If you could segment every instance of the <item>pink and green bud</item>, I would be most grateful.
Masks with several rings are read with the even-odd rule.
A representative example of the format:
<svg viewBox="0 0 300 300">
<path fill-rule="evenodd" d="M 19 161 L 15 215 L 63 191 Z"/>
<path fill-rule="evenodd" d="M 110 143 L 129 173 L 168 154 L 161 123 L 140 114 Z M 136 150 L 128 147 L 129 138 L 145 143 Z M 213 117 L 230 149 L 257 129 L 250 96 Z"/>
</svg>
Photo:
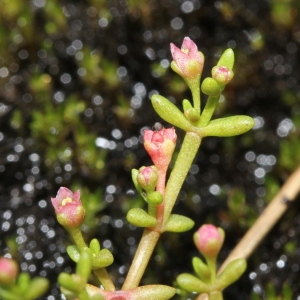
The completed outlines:
<svg viewBox="0 0 300 300">
<path fill-rule="evenodd" d="M 155 188 L 158 180 L 158 176 L 157 169 L 155 166 L 151 166 L 149 167 L 142 167 L 140 168 L 136 179 L 141 188 L 147 192 L 151 192 L 154 191 Z"/>
<path fill-rule="evenodd" d="M 80 192 L 79 190 L 74 193 L 67 188 L 61 187 L 58 192 L 56 198 L 51 198 L 52 203 L 54 207 L 58 222 L 63 226 L 67 228 L 76 228 L 82 224 L 84 218 L 85 212 L 84 208 L 82 205 L 80 198 Z"/>
<path fill-rule="evenodd" d="M 223 66 L 214 66 L 212 70 L 212 77 L 219 85 L 223 86 L 229 83 L 232 79 L 234 75 L 233 71 L 229 70 L 227 67 Z"/>
<path fill-rule="evenodd" d="M 208 224 L 204 224 L 206 225 L 202 225 L 194 235 L 194 242 L 199 251 L 206 257 L 208 258 L 212 258 L 212 259 L 216 258 L 223 244 L 225 235 L 223 229 L 215 227 L 214 225 Z"/>
<path fill-rule="evenodd" d="M 170 162 L 175 148 L 177 137 L 176 133 L 174 128 L 169 128 L 167 129 L 163 128 L 158 131 L 146 130 L 144 132 L 144 146 L 146 150 L 150 156 L 154 164 L 158 169 L 162 170 L 167 168 Z"/>
<path fill-rule="evenodd" d="M 8 285 L 14 283 L 19 271 L 19 268 L 16 262 L 12 259 L 1 257 L 0 260 L 0 285 Z"/>
<path fill-rule="evenodd" d="M 172 57 L 173 57 L 173 61 L 171 65 L 172 69 L 181 76 L 185 78 L 185 79 L 200 78 L 203 68 L 204 60 L 204 56 L 198 49 L 196 45 L 189 37 L 185 37 L 182 44 L 181 49 L 177 47 L 172 43 L 170 44 Z"/>
</svg>

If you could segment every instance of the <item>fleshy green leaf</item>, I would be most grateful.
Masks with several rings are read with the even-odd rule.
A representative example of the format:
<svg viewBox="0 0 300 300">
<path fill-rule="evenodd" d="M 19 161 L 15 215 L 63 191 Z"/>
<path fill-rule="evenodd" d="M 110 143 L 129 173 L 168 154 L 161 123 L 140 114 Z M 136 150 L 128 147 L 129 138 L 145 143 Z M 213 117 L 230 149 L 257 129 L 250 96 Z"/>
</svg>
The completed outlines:
<svg viewBox="0 0 300 300">
<path fill-rule="evenodd" d="M 99 241 L 95 238 L 91 240 L 90 245 L 90 250 L 91 250 L 93 254 L 97 254 L 99 253 L 101 248 L 100 245 Z"/>
<path fill-rule="evenodd" d="M 185 216 L 175 214 L 171 214 L 168 221 L 165 226 L 164 225 L 163 231 L 178 232 L 184 232 L 190 230 L 194 225 L 194 221 L 191 219 Z"/>
<path fill-rule="evenodd" d="M 139 170 L 135 169 L 133 169 L 132 168 L 131 173 L 132 180 L 136 189 L 139 193 L 142 193 L 142 189 L 138 183 L 137 181 L 137 177 L 139 172 Z"/>
<path fill-rule="evenodd" d="M 165 121 L 186 131 L 192 131 L 193 126 L 190 123 L 186 118 L 182 112 L 170 101 L 164 97 L 156 94 L 151 97 L 151 101 L 154 109 L 161 118 L 165 120 Z"/>
<path fill-rule="evenodd" d="M 156 225 L 157 224 L 157 220 L 142 209 L 138 208 L 132 208 L 127 214 L 127 218 L 128 222 L 136 226 L 141 227 L 152 227 Z"/>
<path fill-rule="evenodd" d="M 43 295 L 49 288 L 49 281 L 45 278 L 39 277 L 35 277 L 37 278 L 32 279 L 28 288 L 26 292 L 23 296 L 24 296 L 24 299 L 35 299 Z"/>
<path fill-rule="evenodd" d="M 208 136 L 228 137 L 242 134 L 250 130 L 254 125 L 254 121 L 251 117 L 243 115 L 238 115 L 240 116 L 235 116 L 218 119 L 210 121 L 208 125 L 205 127 L 201 128 L 203 137 Z"/>
<path fill-rule="evenodd" d="M 208 282 L 210 279 L 211 275 L 211 271 L 207 264 L 206 264 L 198 257 L 193 257 L 192 262 L 193 268 L 195 272 L 203 282 Z"/>
<path fill-rule="evenodd" d="M 206 293 L 207 292 L 210 290 L 210 286 L 206 284 L 196 277 L 190 274 L 186 273 L 182 274 L 180 274 L 177 278 L 177 282 L 181 288 L 182 288 L 190 292 Z"/>
<path fill-rule="evenodd" d="M 17 283 L 18 287 L 20 288 L 21 293 L 25 293 L 25 292 L 28 288 L 30 284 L 30 275 L 27 273 L 23 272 L 18 276 Z"/>
<path fill-rule="evenodd" d="M 22 300 L 23 298 L 24 297 L 19 296 L 15 293 L 17 293 L 16 291 L 12 292 L 11 292 L 7 290 L 3 287 L 0 287 L 0 299 L 11 300 Z"/>
<path fill-rule="evenodd" d="M 226 67 L 230 70 L 234 69 L 233 68 L 234 62 L 234 53 L 232 49 L 230 48 L 228 48 L 228 49 L 224 51 L 219 60 L 217 64 L 217 66 L 222 66 Z"/>
<path fill-rule="evenodd" d="M 77 246 L 73 245 L 71 245 L 67 247 L 67 252 L 69 256 L 74 262 L 78 262 L 80 258 L 80 253 Z"/>
<path fill-rule="evenodd" d="M 142 286 L 135 289 L 132 293 L 131 300 L 148 300 L 152 299 L 159 300 L 166 300 L 170 299 L 175 295 L 176 291 L 176 289 L 172 287 L 163 285 L 145 285 L 147 286 Z"/>
<path fill-rule="evenodd" d="M 241 258 L 232 261 L 226 266 L 222 273 L 218 276 L 217 275 L 216 283 L 216 287 L 220 290 L 224 289 L 225 288 L 231 284 L 239 279 L 241 275 L 245 272 L 247 265 L 247 263 L 245 259 Z"/>
<path fill-rule="evenodd" d="M 97 255 L 93 255 L 92 260 L 92 268 L 95 269 L 103 268 L 108 266 L 112 264 L 114 260 L 112 253 L 107 249 L 102 249 Z"/>
<path fill-rule="evenodd" d="M 184 112 L 189 109 L 193 108 L 193 107 L 190 101 L 186 99 L 184 99 L 182 103 L 183 107 L 183 110 Z"/>
<path fill-rule="evenodd" d="M 63 272 L 59 274 L 58 279 L 60 286 L 74 293 L 78 293 L 82 290 L 85 285 L 85 281 L 79 276 L 76 274 L 72 274 L 72 275 Z"/>
</svg>

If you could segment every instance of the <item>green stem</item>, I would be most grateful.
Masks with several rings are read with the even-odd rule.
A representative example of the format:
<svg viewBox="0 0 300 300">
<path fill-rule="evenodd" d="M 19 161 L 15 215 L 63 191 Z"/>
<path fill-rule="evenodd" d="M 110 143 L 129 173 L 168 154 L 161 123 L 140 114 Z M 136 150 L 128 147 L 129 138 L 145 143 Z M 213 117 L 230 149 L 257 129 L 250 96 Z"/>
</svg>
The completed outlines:
<svg viewBox="0 0 300 300">
<path fill-rule="evenodd" d="M 167 184 L 165 192 L 164 203 L 163 201 L 164 210 L 163 223 L 166 224 L 173 208 L 182 185 L 199 148 L 202 139 L 196 133 L 188 132 L 185 137 L 174 167 Z M 152 231 L 145 229 L 134 258 L 122 288 L 122 290 L 129 290 L 138 287 L 138 286 L 147 266 L 161 233 L 157 231 Z"/>
<path fill-rule="evenodd" d="M 202 139 L 196 133 L 188 132 L 185 137 L 173 169 L 171 173 L 166 187 L 164 201 L 164 216 L 163 220 L 164 224 L 162 229 L 168 220 L 180 190 L 195 157 L 200 146 Z"/>
<path fill-rule="evenodd" d="M 77 228 L 68 228 L 68 230 L 70 234 L 75 242 L 78 248 L 81 250 L 87 246 L 83 238 L 82 233 L 79 227 L 75 227 Z"/>
<path fill-rule="evenodd" d="M 220 96 L 219 95 L 215 97 L 209 96 L 206 104 L 201 116 L 199 124 L 196 124 L 199 126 L 204 127 L 202 126 L 207 126 L 215 110 L 217 104 L 219 100 Z"/>
<path fill-rule="evenodd" d="M 152 205 L 148 204 L 148 214 L 153 217 L 156 217 L 157 211 L 157 205 Z"/>
<path fill-rule="evenodd" d="M 154 249 L 160 236 L 160 232 L 155 231 L 151 231 L 147 229 L 145 229 L 137 250 L 124 283 L 122 289 L 123 290 L 129 290 L 138 287 L 138 286 L 147 266 Z"/>
<path fill-rule="evenodd" d="M 199 78 L 197 78 L 193 80 L 189 79 L 191 80 L 186 81 L 191 91 L 192 95 L 193 103 L 194 107 L 199 114 L 200 116 L 201 110 L 201 105 L 200 82 L 200 75 Z"/>
<path fill-rule="evenodd" d="M 115 287 L 110 277 L 105 268 L 104 268 L 94 271 L 94 272 L 99 280 L 103 286 L 105 290 L 114 291 L 115 289 Z M 77 246 L 80 250 L 84 249 L 87 246 L 83 238 L 82 233 L 79 227 L 76 228 L 68 229 Z"/>
<path fill-rule="evenodd" d="M 215 283 L 216 277 L 216 271 L 217 273 L 216 266 L 216 258 L 211 258 L 205 257 L 206 259 L 207 264 L 211 272 L 210 280 L 210 284 L 213 285 Z"/>
<path fill-rule="evenodd" d="M 104 290 L 111 291 L 115 291 L 116 289 L 113 282 L 112 281 L 108 273 L 105 268 L 101 268 L 101 269 L 94 270 L 94 273 L 97 277 L 101 283 L 104 288 Z"/>
</svg>

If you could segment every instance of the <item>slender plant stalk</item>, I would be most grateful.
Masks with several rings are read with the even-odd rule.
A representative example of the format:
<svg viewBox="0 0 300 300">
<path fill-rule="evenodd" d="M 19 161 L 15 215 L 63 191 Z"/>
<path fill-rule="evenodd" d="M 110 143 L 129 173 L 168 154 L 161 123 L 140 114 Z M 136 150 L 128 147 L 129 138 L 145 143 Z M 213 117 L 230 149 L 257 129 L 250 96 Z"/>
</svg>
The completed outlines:
<svg viewBox="0 0 300 300">
<path fill-rule="evenodd" d="M 199 123 L 199 125 L 203 126 L 207 126 L 212 117 L 213 114 L 218 103 L 220 97 L 219 95 L 215 97 L 209 96 L 207 100 L 207 104 L 206 104 L 201 116 Z"/>
<path fill-rule="evenodd" d="M 177 158 L 173 169 L 171 173 L 166 187 L 164 201 L 165 206 L 164 207 L 164 217 L 163 220 L 165 225 L 167 222 L 177 198 L 183 183 L 188 173 L 200 146 L 202 140 L 199 136 L 192 132 L 186 134 L 180 151 Z"/>
<path fill-rule="evenodd" d="M 115 286 L 110 277 L 106 269 L 105 268 L 101 268 L 101 269 L 94 270 L 94 273 L 97 277 L 101 283 L 103 287 L 106 291 L 114 291 L 116 290 Z"/>
<path fill-rule="evenodd" d="M 201 138 L 194 133 L 187 133 L 185 137 L 174 167 L 172 171 L 166 187 L 163 205 L 164 205 L 164 212 L 163 223 L 164 225 L 167 221 L 175 203 L 179 192 L 201 143 Z M 134 258 L 124 283 L 122 289 L 123 290 L 127 290 L 132 289 L 138 286 L 147 266 L 153 251 L 159 238 L 161 233 L 157 231 L 152 231 L 145 229 Z"/>
<path fill-rule="evenodd" d="M 115 287 L 108 273 L 105 268 L 102 268 L 95 271 L 94 272 L 98 279 L 101 283 L 103 285 L 104 289 L 110 291 L 114 291 L 115 289 Z M 82 233 L 79 227 L 75 228 L 69 229 L 69 231 L 77 246 L 77 247 L 81 250 L 87 246 L 83 238 Z"/>
<path fill-rule="evenodd" d="M 215 282 L 217 274 L 216 273 L 216 257 L 212 258 L 213 259 L 209 258 L 205 258 L 208 266 L 210 270 L 213 270 L 213 272 L 211 272 L 210 284 L 213 284 Z"/>
<path fill-rule="evenodd" d="M 198 79 L 188 81 L 187 83 L 192 93 L 192 95 L 193 103 L 194 107 L 199 114 L 200 116 L 201 110 L 201 101 L 200 84 L 200 77 L 199 79 L 197 78 Z"/>
<path fill-rule="evenodd" d="M 82 233 L 79 227 L 75 228 L 72 228 L 68 229 L 70 234 L 75 242 L 78 248 L 81 250 L 87 246 L 83 238 Z"/>
<path fill-rule="evenodd" d="M 151 256 L 159 238 L 161 233 L 156 231 L 145 229 L 142 237 L 133 260 L 126 278 L 122 288 L 122 290 L 129 290 L 138 287 L 138 286 L 147 266 Z"/>
</svg>

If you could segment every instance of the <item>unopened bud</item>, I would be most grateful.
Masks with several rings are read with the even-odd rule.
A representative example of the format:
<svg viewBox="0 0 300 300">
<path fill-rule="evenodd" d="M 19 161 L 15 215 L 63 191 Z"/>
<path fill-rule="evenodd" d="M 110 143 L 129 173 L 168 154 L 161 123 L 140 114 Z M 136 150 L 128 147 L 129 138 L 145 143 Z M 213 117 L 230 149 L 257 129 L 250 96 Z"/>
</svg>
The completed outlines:
<svg viewBox="0 0 300 300">
<path fill-rule="evenodd" d="M 212 70 L 212 77 L 219 85 L 223 86 L 229 83 L 233 77 L 234 75 L 233 71 L 229 70 L 227 67 L 223 66 L 214 66 Z"/>
<path fill-rule="evenodd" d="M 224 240 L 225 233 L 224 233 L 223 229 L 215 227 L 214 225 L 208 224 L 204 224 L 206 225 L 202 225 L 194 235 L 194 242 L 199 251 L 206 257 L 209 258 L 216 258 L 223 244 Z"/>
<path fill-rule="evenodd" d="M 141 188 L 147 192 L 151 192 L 154 191 L 155 188 L 157 183 L 158 177 L 157 169 L 155 166 L 151 166 L 149 167 L 142 167 L 140 168 L 136 179 Z"/>
<path fill-rule="evenodd" d="M 1 284 L 6 285 L 8 285 L 14 282 L 19 270 L 17 263 L 12 259 L 7 258 L 5 257 L 1 257 L 0 260 L 0 286 Z"/>
</svg>

